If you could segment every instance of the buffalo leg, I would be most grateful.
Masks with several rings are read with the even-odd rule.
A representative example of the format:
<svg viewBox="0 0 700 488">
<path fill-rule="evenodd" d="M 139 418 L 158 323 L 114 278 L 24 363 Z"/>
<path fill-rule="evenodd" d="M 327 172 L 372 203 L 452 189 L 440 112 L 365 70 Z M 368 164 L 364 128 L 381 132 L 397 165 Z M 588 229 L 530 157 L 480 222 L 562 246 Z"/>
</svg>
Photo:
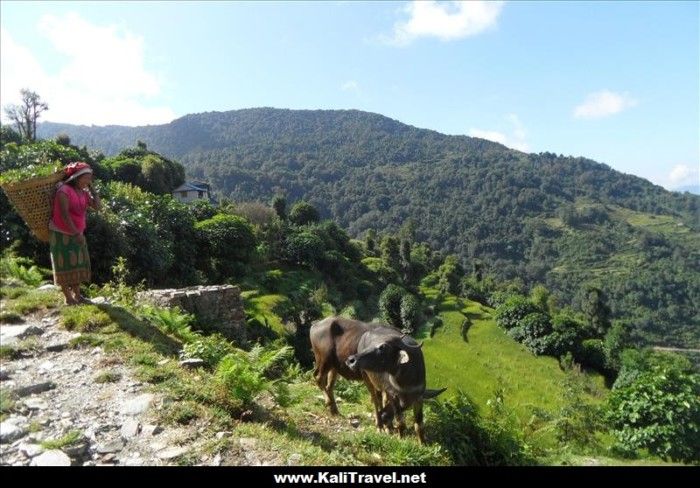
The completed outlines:
<svg viewBox="0 0 700 488">
<path fill-rule="evenodd" d="M 414 427 L 420 443 L 421 445 L 425 445 L 425 439 L 423 423 L 423 404 L 422 400 L 418 400 L 413 406 L 414 418 Z"/>
<path fill-rule="evenodd" d="M 335 370 L 331 368 L 326 368 L 320 367 L 315 370 L 315 379 L 318 386 L 324 394 L 325 398 L 325 405 L 329 408 L 332 415 L 336 415 L 339 413 L 337 407 L 333 393 L 333 388 L 335 381 Z"/>
<path fill-rule="evenodd" d="M 369 391 L 372 402 L 374 407 L 375 415 L 375 424 L 378 430 L 382 431 L 382 424 L 381 415 L 382 405 L 381 394 L 374 386 L 370 380 L 367 376 L 363 374 L 363 379 Z"/>
</svg>

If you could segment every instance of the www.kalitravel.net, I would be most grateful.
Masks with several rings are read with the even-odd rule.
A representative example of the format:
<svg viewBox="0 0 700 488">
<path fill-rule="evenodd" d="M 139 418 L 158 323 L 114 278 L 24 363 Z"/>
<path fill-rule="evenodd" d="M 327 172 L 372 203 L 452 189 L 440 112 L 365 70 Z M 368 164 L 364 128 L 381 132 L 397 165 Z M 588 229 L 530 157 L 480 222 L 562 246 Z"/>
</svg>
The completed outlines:
<svg viewBox="0 0 700 488">
<path fill-rule="evenodd" d="M 427 484 L 426 473 L 406 474 L 400 474 L 396 472 L 381 474 L 365 474 L 351 471 L 334 473 L 330 472 L 319 472 L 315 474 L 278 474 L 274 475 L 274 479 L 275 483 L 284 484 L 293 484 L 297 483 L 306 484 L 317 484 L 321 483 L 334 484 L 377 483 L 395 484 L 416 483 Z"/>
</svg>

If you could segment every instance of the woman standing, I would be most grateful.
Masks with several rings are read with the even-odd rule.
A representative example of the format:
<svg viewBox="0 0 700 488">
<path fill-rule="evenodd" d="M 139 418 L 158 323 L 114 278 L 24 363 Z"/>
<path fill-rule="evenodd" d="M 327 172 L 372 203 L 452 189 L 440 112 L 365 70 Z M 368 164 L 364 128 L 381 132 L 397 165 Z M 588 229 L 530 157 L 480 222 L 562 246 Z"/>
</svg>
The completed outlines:
<svg viewBox="0 0 700 488">
<path fill-rule="evenodd" d="M 90 260 L 84 233 L 86 225 L 86 214 L 89 207 L 99 211 L 100 199 L 92 187 L 93 173 L 90 166 L 83 162 L 75 162 L 68 165 L 64 170 L 66 178 L 58 188 L 54 199 L 52 216 L 49 224 L 50 234 L 50 250 L 55 285 L 62 287 L 67 306 L 89 301 L 80 295 L 80 284 L 91 280 Z"/>
</svg>

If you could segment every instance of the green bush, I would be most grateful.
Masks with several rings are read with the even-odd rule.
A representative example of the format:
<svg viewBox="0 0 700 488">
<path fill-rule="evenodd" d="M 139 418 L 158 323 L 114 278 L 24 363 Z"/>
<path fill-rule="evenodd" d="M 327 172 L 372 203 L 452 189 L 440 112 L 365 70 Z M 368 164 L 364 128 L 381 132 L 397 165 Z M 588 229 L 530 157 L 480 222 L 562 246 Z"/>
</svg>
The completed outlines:
<svg viewBox="0 0 700 488">
<path fill-rule="evenodd" d="M 234 351 L 234 346 L 219 333 L 211 335 L 197 338 L 183 346 L 183 354 L 185 358 L 198 358 L 204 360 L 207 365 L 213 368 L 217 366 L 221 359 Z"/>
<path fill-rule="evenodd" d="M 582 342 L 580 348 L 575 355 L 575 358 L 581 365 L 589 367 L 603 373 L 606 369 L 606 361 L 604 344 L 602 340 L 598 339 L 587 339 Z"/>
<path fill-rule="evenodd" d="M 242 217 L 224 214 L 218 214 L 210 219 L 196 223 L 195 227 L 198 237 L 199 267 L 213 279 L 218 279 L 235 276 L 240 267 L 240 263 L 247 263 L 256 247 L 256 243 L 252 226 Z"/>
<path fill-rule="evenodd" d="M 496 322 L 503 329 L 508 330 L 521 325 L 520 322 L 528 315 L 539 311 L 536 306 L 529 301 L 526 297 L 519 295 L 514 295 L 509 298 L 501 305 L 496 310 Z"/>
<path fill-rule="evenodd" d="M 509 335 L 526 346 L 533 354 L 538 355 L 546 354 L 550 351 L 549 334 L 553 331 L 549 315 L 538 312 L 526 315 L 519 323 L 521 325 L 511 328 L 508 332 Z"/>
<path fill-rule="evenodd" d="M 404 332 L 411 333 L 416 331 L 419 325 L 421 316 L 421 304 L 413 294 L 407 293 L 401 297 L 400 310 L 401 328 Z"/>
<path fill-rule="evenodd" d="M 401 305 L 403 296 L 407 293 L 404 289 L 394 284 L 389 284 L 381 294 L 379 298 L 379 310 L 384 320 L 397 329 L 402 329 Z"/>
<path fill-rule="evenodd" d="M 651 371 L 643 372 L 627 386 L 613 390 L 608 400 L 607 419 L 612 427 L 620 448 L 625 451 L 632 451 L 643 448 L 666 459 L 699 463 L 700 459 L 700 381 L 698 375 L 667 366 L 654 366 Z"/>
<path fill-rule="evenodd" d="M 456 396 L 448 401 L 439 401 L 431 405 L 431 413 L 428 421 L 432 435 L 448 454 L 455 465 L 483 466 L 507 466 L 531 464 L 532 461 L 526 452 L 526 448 L 508 417 L 502 405 L 502 397 L 490 401 L 498 403 L 492 415 L 485 418 L 481 417 L 474 402 L 464 393 L 460 391 Z"/>
<path fill-rule="evenodd" d="M 293 205 L 289 213 L 289 221 L 294 224 L 299 225 L 307 225 L 320 221 L 320 216 L 317 210 L 310 203 L 303 201 L 299 201 Z"/>
</svg>

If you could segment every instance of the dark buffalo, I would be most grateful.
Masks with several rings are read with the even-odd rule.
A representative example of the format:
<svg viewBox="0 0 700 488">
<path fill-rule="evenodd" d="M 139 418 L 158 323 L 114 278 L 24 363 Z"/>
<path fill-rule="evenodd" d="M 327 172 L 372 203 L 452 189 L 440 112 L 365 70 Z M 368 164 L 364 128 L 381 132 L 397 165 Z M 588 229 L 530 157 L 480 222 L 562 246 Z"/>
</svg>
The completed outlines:
<svg viewBox="0 0 700 488">
<path fill-rule="evenodd" d="M 382 326 L 380 324 L 366 323 L 351 319 L 340 317 L 329 317 L 314 323 L 310 329 L 310 339 L 315 359 L 314 377 L 319 388 L 323 391 L 326 398 L 326 403 L 332 415 L 337 415 L 338 411 L 333 392 L 333 388 L 338 374 L 349 380 L 364 380 L 376 405 L 378 401 L 375 397 L 375 393 L 366 375 L 362 371 L 353 370 L 345 364 L 347 359 L 356 353 L 359 341 L 364 334 L 374 328 Z"/>
<path fill-rule="evenodd" d="M 345 363 L 352 372 L 363 372 L 371 385 L 370 390 L 373 394 L 373 401 L 379 396 L 380 401 L 374 401 L 378 427 L 384 426 L 391 431 L 394 416 L 398 419 L 399 434 L 403 435 L 405 428 L 403 412 L 413 405 L 415 431 L 421 443 L 425 443 L 423 424 L 423 400 L 437 396 L 445 390 L 426 390 L 426 375 L 424 359 L 420 345 L 410 337 L 390 327 L 381 326 L 370 329 L 363 333 L 357 345 L 357 353 L 348 357 Z"/>
</svg>

